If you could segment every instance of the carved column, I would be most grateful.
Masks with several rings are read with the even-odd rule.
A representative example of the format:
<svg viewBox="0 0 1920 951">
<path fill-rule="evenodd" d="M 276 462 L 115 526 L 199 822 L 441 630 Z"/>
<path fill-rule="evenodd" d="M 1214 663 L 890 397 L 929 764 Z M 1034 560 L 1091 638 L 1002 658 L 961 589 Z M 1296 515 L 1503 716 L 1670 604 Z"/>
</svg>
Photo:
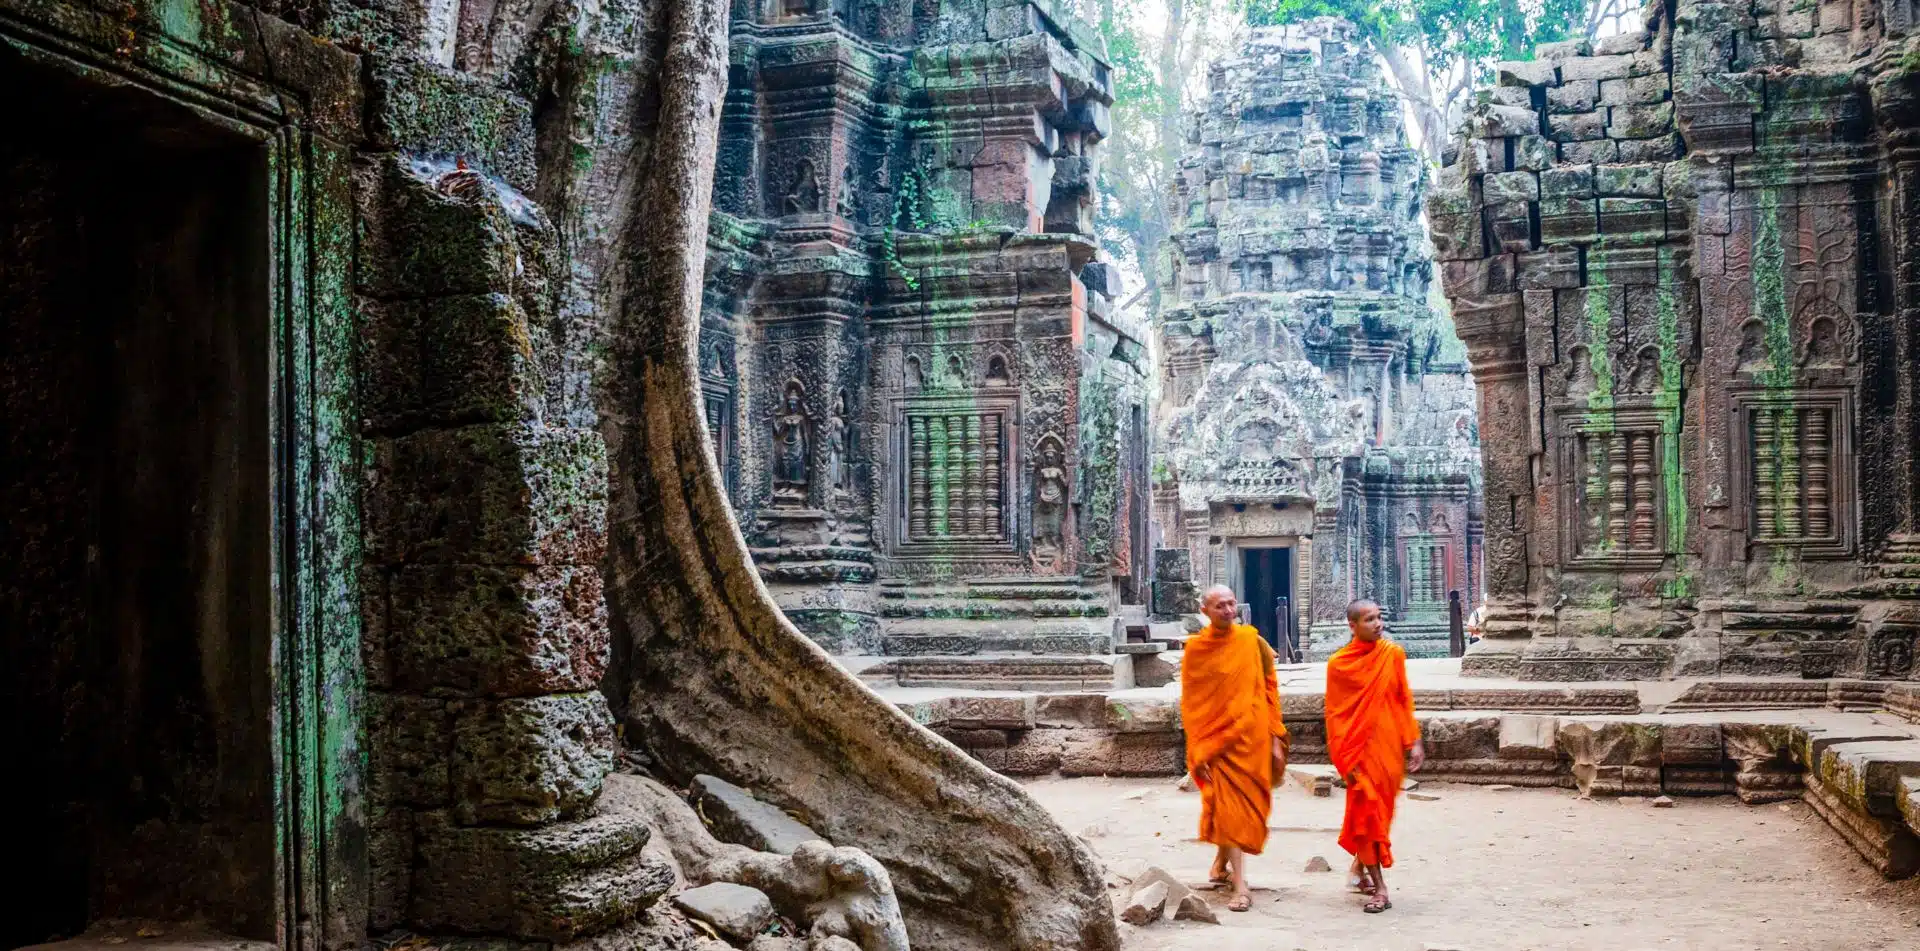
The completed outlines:
<svg viewBox="0 0 1920 951">
<path fill-rule="evenodd" d="M 1478 392 L 1485 502 L 1483 521 L 1487 607 L 1482 639 L 1463 660 L 1462 673 L 1505 677 L 1516 672 L 1521 651 L 1532 634 L 1528 555 L 1535 503 L 1529 433 L 1533 423 L 1526 371 L 1525 318 L 1520 293 L 1454 298 L 1454 325 L 1467 347 Z"/>
</svg>

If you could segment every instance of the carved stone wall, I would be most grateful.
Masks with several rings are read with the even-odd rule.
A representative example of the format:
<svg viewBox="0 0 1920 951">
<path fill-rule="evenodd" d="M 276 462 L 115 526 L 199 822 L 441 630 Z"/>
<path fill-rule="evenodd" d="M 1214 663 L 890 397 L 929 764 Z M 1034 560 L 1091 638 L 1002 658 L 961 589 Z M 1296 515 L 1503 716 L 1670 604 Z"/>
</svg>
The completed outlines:
<svg viewBox="0 0 1920 951">
<path fill-rule="evenodd" d="M 791 12 L 737 4 L 732 25 L 733 73 L 723 124 L 702 347 L 712 351 L 710 430 L 723 442 L 733 500 L 762 574 L 791 618 L 832 652 L 940 653 L 979 646 L 951 629 L 926 639 L 930 619 L 950 629 L 965 618 L 930 617 L 913 602 L 987 577 L 1030 576 L 1143 602 L 1144 544 L 1144 387 L 1142 333 L 1112 314 L 1112 271 L 1095 259 L 1091 220 L 1092 183 L 1112 90 L 1102 42 L 1083 24 L 1051 5 L 996 0 L 984 10 L 942 4 L 913 10 L 874 3 Z"/>
<path fill-rule="evenodd" d="M 1502 65 L 1499 87 L 1481 93 L 1427 205 L 1438 259 L 1480 386 L 1481 427 L 1487 438 L 1490 639 L 1468 659 L 1468 670 L 1546 679 L 1614 678 L 1709 673 L 1824 675 L 1875 671 L 1866 618 L 1899 614 L 1886 605 L 1860 616 L 1861 605 L 1897 590 L 1899 541 L 1912 529 L 1910 367 L 1904 363 L 1913 251 L 1904 218 L 1911 95 L 1906 60 L 1913 5 L 1857 0 L 1744 8 L 1685 0 L 1648 4 L 1644 29 L 1601 41 L 1544 45 L 1535 61 Z"/>
<path fill-rule="evenodd" d="M 1207 109 L 1194 126 L 1179 185 L 1186 223 L 1175 235 L 1171 278 L 1179 300 L 1162 315 L 1161 435 L 1166 464 L 1156 515 L 1166 543 L 1190 550 L 1197 585 L 1234 582 L 1240 544 L 1294 546 L 1294 603 L 1303 631 L 1319 625 L 1319 652 L 1342 644 L 1343 606 L 1355 596 L 1379 600 L 1399 637 L 1417 654 L 1444 653 L 1447 590 L 1475 599 L 1477 532 L 1469 511 L 1477 494 L 1478 451 L 1463 350 L 1446 321 L 1427 306 L 1430 268 L 1418 219 L 1424 185 L 1422 162 L 1404 140 L 1398 102 L 1346 23 L 1328 18 L 1290 27 L 1255 29 L 1239 53 L 1212 68 Z"/>
</svg>

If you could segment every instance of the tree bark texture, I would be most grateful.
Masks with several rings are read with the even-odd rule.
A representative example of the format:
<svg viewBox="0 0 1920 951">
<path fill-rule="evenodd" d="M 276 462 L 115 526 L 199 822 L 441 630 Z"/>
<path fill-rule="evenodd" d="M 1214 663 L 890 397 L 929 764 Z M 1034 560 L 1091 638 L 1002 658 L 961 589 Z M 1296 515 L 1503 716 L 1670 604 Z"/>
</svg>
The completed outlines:
<svg viewBox="0 0 1920 951">
<path fill-rule="evenodd" d="M 1109 949 L 1118 947 L 1117 930 L 1094 855 L 1021 790 L 914 723 L 844 671 L 786 620 L 761 584 L 723 491 L 700 411 L 695 354 L 719 113 L 726 86 L 728 4 L 723 0 L 668 0 L 652 39 L 658 79 L 631 94 L 636 126 L 657 122 L 650 140 L 636 127 L 619 188 L 627 192 L 627 216 L 611 254 L 615 280 L 601 292 L 610 345 L 601 374 L 602 427 L 610 458 L 610 552 L 605 574 L 622 669 L 609 681 L 631 742 L 646 747 L 676 781 L 701 772 L 719 775 L 774 800 L 837 844 L 861 848 L 885 864 L 893 878 L 915 949 Z"/>
</svg>

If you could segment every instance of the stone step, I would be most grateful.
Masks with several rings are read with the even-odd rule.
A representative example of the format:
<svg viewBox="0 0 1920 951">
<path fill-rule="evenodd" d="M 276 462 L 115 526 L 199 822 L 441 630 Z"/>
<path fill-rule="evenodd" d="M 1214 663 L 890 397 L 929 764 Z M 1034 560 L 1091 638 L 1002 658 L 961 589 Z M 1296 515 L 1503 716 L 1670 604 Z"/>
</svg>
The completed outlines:
<svg viewBox="0 0 1920 951">
<path fill-rule="evenodd" d="M 974 630 L 942 633 L 907 631 L 882 633 L 878 648 L 883 656 L 898 657 L 964 656 L 982 653 L 1037 655 L 1055 655 L 1069 657 L 1108 655 L 1112 653 L 1112 640 L 1109 634 L 1062 631 L 1038 631 L 1026 633 L 987 633 Z"/>
<path fill-rule="evenodd" d="M 1052 656 L 1003 656 L 903 657 L 864 669 L 859 673 L 862 680 L 877 687 L 945 688 L 969 690 L 990 689 L 1030 691 L 1102 691 L 1132 687 L 1131 658 L 1112 656 L 1062 657 Z"/>
<path fill-rule="evenodd" d="M 928 598 L 885 603 L 880 607 L 879 616 L 889 618 L 927 618 L 994 619 L 1032 617 L 1104 617 L 1108 615 L 1106 604 L 1084 600 L 1037 600 L 1023 601 L 983 599 Z"/>
</svg>

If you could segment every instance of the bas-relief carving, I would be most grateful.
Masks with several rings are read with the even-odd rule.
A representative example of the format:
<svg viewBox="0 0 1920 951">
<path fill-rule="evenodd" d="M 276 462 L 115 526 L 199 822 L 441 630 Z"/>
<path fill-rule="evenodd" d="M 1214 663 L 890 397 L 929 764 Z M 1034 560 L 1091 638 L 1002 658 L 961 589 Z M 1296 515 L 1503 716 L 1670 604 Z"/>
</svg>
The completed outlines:
<svg viewBox="0 0 1920 951">
<path fill-rule="evenodd" d="M 1036 557 L 1045 562 L 1056 561 L 1063 550 L 1066 518 L 1070 492 L 1065 460 L 1065 450 L 1058 437 L 1047 433 L 1037 444 L 1034 451 L 1036 460 L 1033 474 L 1034 514 L 1033 540 Z"/>
<path fill-rule="evenodd" d="M 774 504 L 778 507 L 803 507 L 808 499 L 812 442 L 811 421 L 804 408 L 805 394 L 802 385 L 796 380 L 788 383 L 783 393 L 780 407 L 772 419 Z"/>
<path fill-rule="evenodd" d="M 849 475 L 848 457 L 851 432 L 847 418 L 847 394 L 843 389 L 836 397 L 834 408 L 828 421 L 826 442 L 827 462 L 826 467 L 828 484 L 837 497 L 844 496 L 851 490 Z"/>
</svg>

